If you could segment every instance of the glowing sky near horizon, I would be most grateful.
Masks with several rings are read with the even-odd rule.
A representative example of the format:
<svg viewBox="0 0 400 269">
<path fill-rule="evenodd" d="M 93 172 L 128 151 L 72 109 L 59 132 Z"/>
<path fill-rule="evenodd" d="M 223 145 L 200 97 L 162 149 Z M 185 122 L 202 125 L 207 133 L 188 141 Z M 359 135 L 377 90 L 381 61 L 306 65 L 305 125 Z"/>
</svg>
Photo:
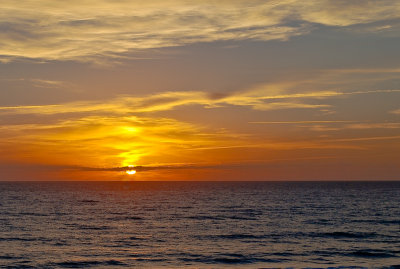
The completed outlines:
<svg viewBox="0 0 400 269">
<path fill-rule="evenodd" d="M 86 0 L 74 1 L 27 0 L 19 1 L 5 0 L 0 3 L 0 180 L 352 180 L 399 180 L 400 170 L 400 2 L 396 0 L 367 1 L 289 0 L 278 1 L 240 0 L 201 1 L 167 0 L 132 1 Z M 140 166 L 135 175 L 128 175 L 123 168 Z"/>
</svg>

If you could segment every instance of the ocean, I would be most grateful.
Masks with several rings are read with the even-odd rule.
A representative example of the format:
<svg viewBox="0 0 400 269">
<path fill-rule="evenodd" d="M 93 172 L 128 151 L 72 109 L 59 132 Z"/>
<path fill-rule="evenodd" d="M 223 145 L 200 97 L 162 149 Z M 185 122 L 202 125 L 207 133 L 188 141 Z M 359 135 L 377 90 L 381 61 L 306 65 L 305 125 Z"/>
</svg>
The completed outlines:
<svg viewBox="0 0 400 269">
<path fill-rule="evenodd" d="M 0 182 L 0 268 L 366 268 L 400 268 L 400 182 Z"/>
</svg>

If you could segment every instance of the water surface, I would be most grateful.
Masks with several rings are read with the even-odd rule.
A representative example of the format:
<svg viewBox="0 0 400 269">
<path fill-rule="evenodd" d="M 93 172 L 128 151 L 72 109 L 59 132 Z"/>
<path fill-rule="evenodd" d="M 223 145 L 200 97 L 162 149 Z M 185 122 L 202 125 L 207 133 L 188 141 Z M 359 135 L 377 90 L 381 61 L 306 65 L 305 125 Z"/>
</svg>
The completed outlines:
<svg viewBox="0 0 400 269">
<path fill-rule="evenodd" d="M 0 182 L 0 268 L 129 268 L 133 267 L 166 268 L 184 267 L 189 268 L 268 268 L 385 267 L 400 268 L 400 182 L 79 182 Z"/>
</svg>

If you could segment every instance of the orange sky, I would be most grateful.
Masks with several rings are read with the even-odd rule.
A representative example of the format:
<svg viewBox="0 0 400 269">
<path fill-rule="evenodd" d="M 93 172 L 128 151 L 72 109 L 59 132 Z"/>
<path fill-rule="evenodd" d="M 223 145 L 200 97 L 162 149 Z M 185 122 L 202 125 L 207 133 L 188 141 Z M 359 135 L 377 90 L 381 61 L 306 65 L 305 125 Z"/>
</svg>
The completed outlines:
<svg viewBox="0 0 400 269">
<path fill-rule="evenodd" d="M 137 2 L 133 1 L 73 1 L 55 3 L 51 1 L 18 1 L 4 0 L 0 7 L 0 65 L 0 180 L 398 180 L 400 173 L 399 153 L 400 149 L 400 18 L 400 5 L 398 1 L 373 2 L 319 1 L 262 1 L 254 0 L 189 2 L 178 0 Z M 138 166 L 135 176 L 124 173 L 128 166 Z"/>
</svg>

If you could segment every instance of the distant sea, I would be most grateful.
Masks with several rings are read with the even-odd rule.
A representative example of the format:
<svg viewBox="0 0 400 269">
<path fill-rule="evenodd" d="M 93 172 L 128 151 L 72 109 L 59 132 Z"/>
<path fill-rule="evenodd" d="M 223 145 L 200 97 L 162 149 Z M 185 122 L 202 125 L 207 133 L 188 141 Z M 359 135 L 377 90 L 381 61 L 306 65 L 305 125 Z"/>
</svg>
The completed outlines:
<svg viewBox="0 0 400 269">
<path fill-rule="evenodd" d="M 205 268 L 378 268 L 400 268 L 400 182 L 0 182 L 0 268 Z"/>
</svg>

